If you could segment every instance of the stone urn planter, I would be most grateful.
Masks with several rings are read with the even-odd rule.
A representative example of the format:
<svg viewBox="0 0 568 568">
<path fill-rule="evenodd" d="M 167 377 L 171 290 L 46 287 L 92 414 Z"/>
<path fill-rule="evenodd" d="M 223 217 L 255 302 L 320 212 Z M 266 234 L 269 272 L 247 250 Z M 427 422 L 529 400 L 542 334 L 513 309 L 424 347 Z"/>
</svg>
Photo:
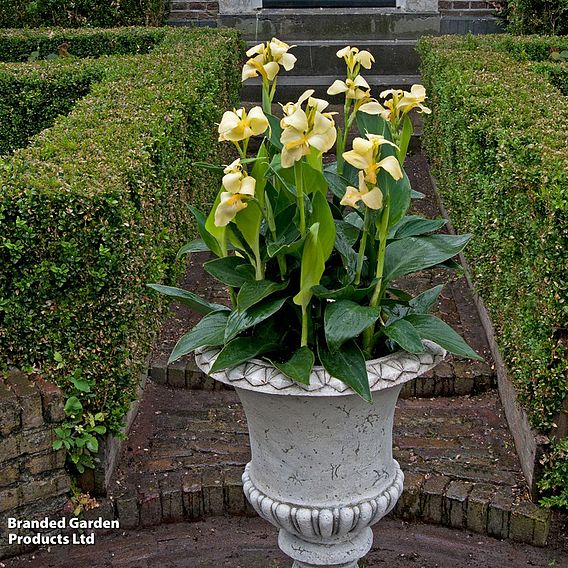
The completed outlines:
<svg viewBox="0 0 568 568">
<path fill-rule="evenodd" d="M 399 465 L 392 457 L 392 433 L 395 405 L 403 384 L 431 369 L 444 358 L 446 351 L 432 342 L 425 341 L 426 352 L 416 355 L 402 351 L 368 362 L 367 366 L 373 402 L 369 404 L 342 382 L 332 377 L 321 367 L 314 367 L 309 386 L 293 382 L 267 362 L 255 359 L 231 369 L 213 373 L 212 378 L 235 387 L 247 416 L 252 457 L 243 474 L 243 489 L 247 498 L 259 515 L 279 529 L 279 546 L 294 561 L 294 568 L 312 568 L 331 565 L 337 568 L 356 568 L 358 561 L 371 549 L 373 536 L 370 528 L 393 508 L 402 492 L 404 476 Z M 197 365 L 207 374 L 220 350 L 204 348 L 195 353 Z"/>
</svg>

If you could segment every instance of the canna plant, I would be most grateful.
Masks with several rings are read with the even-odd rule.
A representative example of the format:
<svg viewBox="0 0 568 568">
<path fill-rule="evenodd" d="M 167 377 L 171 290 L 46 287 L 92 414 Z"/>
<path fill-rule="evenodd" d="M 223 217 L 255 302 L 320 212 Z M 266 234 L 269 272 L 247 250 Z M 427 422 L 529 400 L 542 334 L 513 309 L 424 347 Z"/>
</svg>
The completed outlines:
<svg viewBox="0 0 568 568">
<path fill-rule="evenodd" d="M 412 190 L 403 166 L 413 128 L 408 113 L 413 109 L 427 113 L 425 89 L 414 84 L 409 92 L 391 89 L 380 94 L 382 103 L 371 97 L 369 85 L 359 71 L 370 68 L 374 60 L 371 53 L 348 46 L 336 54 L 346 62 L 347 78 L 333 82 L 327 94 L 344 96 L 344 130 L 338 131 L 328 102 L 315 97 L 310 89 L 296 101 L 281 105 L 281 119 L 271 114 L 279 68 L 291 69 L 295 61 L 287 44 L 276 39 L 251 49 L 243 71 L 243 80 L 259 75 L 263 82 L 263 107 L 226 111 L 219 125 L 219 140 L 234 143 L 239 157 L 224 168 L 220 192 L 207 215 L 191 207 L 201 237 L 181 248 L 180 255 L 208 251 L 215 257 L 204 264 L 205 271 L 228 287 L 232 307 L 210 303 L 191 292 L 156 284 L 150 286 L 185 303 L 204 316 L 199 323 L 179 340 L 170 357 L 171 362 L 203 346 L 220 349 L 211 372 L 233 367 L 253 358 L 264 357 L 290 379 L 308 385 L 313 365 L 320 365 L 367 400 L 371 400 L 365 361 L 402 349 L 414 354 L 425 351 L 423 340 L 431 340 L 459 357 L 480 358 L 450 326 L 428 312 L 436 304 L 442 285 L 414 297 L 396 285 L 396 280 L 417 271 L 438 267 L 453 268 L 452 257 L 463 249 L 470 237 L 433 233 L 444 225 L 444 220 L 431 220 L 408 214 L 412 198 L 423 197 Z M 258 151 L 251 157 L 247 151 L 251 137 L 261 137 Z M 335 148 L 337 161 L 323 163 L 323 155 Z M 346 149 L 350 129 L 359 129 L 350 149 Z"/>
</svg>

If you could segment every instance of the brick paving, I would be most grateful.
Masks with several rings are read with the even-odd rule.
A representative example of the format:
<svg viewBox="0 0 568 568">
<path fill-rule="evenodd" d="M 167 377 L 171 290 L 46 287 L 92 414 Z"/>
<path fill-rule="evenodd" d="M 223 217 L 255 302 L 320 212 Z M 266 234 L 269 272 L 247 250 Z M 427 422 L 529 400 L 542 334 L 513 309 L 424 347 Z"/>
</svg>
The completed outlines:
<svg viewBox="0 0 568 568">
<path fill-rule="evenodd" d="M 276 530 L 259 518 L 235 517 L 218 517 L 213 519 L 191 523 L 166 524 L 148 529 L 112 532 L 105 535 L 98 532 L 94 546 L 53 547 L 50 552 L 44 550 L 28 556 L 5 561 L 5 568 L 261 568 L 289 568 L 291 563 L 278 548 Z M 379 522 L 374 528 L 374 542 L 372 550 L 360 564 L 360 568 L 482 568 L 564 567 L 568 565 L 568 555 L 560 550 L 537 548 L 517 543 L 504 542 L 468 532 L 417 523 L 409 523 L 387 518 Z"/>
</svg>

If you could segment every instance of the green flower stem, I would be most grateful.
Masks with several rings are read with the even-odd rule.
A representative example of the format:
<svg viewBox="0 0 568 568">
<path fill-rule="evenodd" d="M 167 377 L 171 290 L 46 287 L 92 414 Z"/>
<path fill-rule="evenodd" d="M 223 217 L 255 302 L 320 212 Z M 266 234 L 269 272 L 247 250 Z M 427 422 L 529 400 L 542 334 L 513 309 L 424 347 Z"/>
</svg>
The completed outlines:
<svg viewBox="0 0 568 568">
<path fill-rule="evenodd" d="M 306 228 L 305 215 L 304 204 L 304 200 L 303 181 L 301 167 L 301 161 L 295 162 L 294 167 L 295 180 L 297 196 L 297 203 L 299 211 L 300 221 L 300 233 L 303 238 L 305 236 Z"/>
<path fill-rule="evenodd" d="M 302 308 L 302 324 L 301 343 L 301 347 L 307 346 L 308 344 L 308 315 L 307 310 L 303 305 Z"/>
<path fill-rule="evenodd" d="M 379 248 L 377 261 L 376 276 L 377 282 L 370 303 L 370 307 L 376 307 L 380 299 L 382 288 L 382 284 L 385 258 L 386 244 L 388 233 L 388 224 L 390 208 L 390 198 L 387 192 L 385 204 L 381 218 L 381 223 L 379 233 Z"/>
<path fill-rule="evenodd" d="M 338 175 L 343 175 L 344 164 L 343 153 L 346 147 L 348 135 L 350 128 L 349 120 L 350 116 L 349 116 L 351 105 L 351 99 L 346 98 L 344 106 L 344 129 L 342 137 L 338 137 L 336 144 L 336 153 L 337 171 Z"/>
<path fill-rule="evenodd" d="M 272 103 L 270 88 L 270 83 L 267 78 L 263 78 L 262 93 L 262 109 L 265 114 L 271 114 L 271 101 Z M 274 90 L 271 95 L 274 96 Z"/>
<path fill-rule="evenodd" d="M 381 297 L 387 236 L 388 236 L 388 224 L 390 208 L 390 198 L 388 192 L 385 198 L 385 203 L 381 217 L 381 221 L 379 229 L 379 249 L 377 259 L 377 264 L 375 276 L 377 280 L 370 302 L 370 307 L 376 307 L 379 303 Z M 370 356 L 371 354 L 373 339 L 375 332 L 375 325 L 372 325 L 363 332 L 363 350 Z"/>
<path fill-rule="evenodd" d="M 273 210 L 269 199 L 267 195 L 265 198 L 266 209 L 266 213 L 264 216 L 267 222 L 268 227 L 274 240 L 276 240 L 277 236 L 276 226 L 274 216 Z M 286 273 L 286 258 L 282 255 L 277 255 L 277 260 L 279 267 L 281 280 L 284 281 Z"/>
<path fill-rule="evenodd" d="M 264 278 L 264 268 L 262 260 L 260 256 L 259 246 L 256 246 L 254 251 L 255 255 L 255 278 L 257 281 L 265 279 Z"/>
<path fill-rule="evenodd" d="M 356 276 L 354 284 L 359 285 L 360 283 L 363 264 L 368 234 L 369 213 L 367 207 L 365 207 L 363 232 L 361 238 L 358 255 L 356 271 Z"/>
</svg>

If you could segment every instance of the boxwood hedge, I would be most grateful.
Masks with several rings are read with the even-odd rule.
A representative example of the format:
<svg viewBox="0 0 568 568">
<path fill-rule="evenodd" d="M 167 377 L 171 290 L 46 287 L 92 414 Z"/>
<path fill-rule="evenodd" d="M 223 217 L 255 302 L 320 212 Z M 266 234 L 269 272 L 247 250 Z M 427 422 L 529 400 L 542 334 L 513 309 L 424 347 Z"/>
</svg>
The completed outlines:
<svg viewBox="0 0 568 568">
<path fill-rule="evenodd" d="M 105 27 L 135 25 L 145 25 L 158 26 L 162 24 L 166 14 L 166 8 L 167 2 L 163 0 L 122 0 L 118 1 L 104 0 L 75 0 L 71 1 L 49 0 L 2 0 L 2 9 L 0 13 L 0 28 L 10 28 L 51 26 L 57 26 L 78 27 L 82 26 L 97 27 Z"/>
<path fill-rule="evenodd" d="M 133 385 L 164 311 L 163 301 L 145 286 L 147 282 L 173 282 L 184 267 L 173 260 L 180 245 L 193 235 L 187 208 L 189 202 L 204 208 L 218 190 L 218 177 L 193 170 L 195 161 L 228 159 L 219 155 L 214 126 L 226 108 L 237 103 L 240 82 L 238 66 L 243 45 L 234 31 L 194 30 L 161 32 L 162 39 L 149 54 L 113 56 L 72 62 L 50 61 L 22 65 L 20 80 L 65 86 L 58 94 L 72 110 L 57 118 L 52 126 L 32 137 L 27 145 L 0 159 L 0 364 L 39 369 L 70 392 L 71 375 L 76 385 L 92 384 L 92 391 L 87 398 L 90 411 L 105 412 L 105 424 L 115 433 L 133 395 Z M 5 65 L 0 73 L 18 78 L 18 66 Z M 27 105 L 24 99 L 22 109 L 37 112 L 36 100 Z M 66 31 L 61 33 L 72 40 L 86 37 Z M 115 45 L 122 45 L 119 31 L 114 32 Z"/>
<path fill-rule="evenodd" d="M 498 343 L 522 404 L 536 429 L 554 434 L 555 420 L 568 393 L 568 303 L 567 298 L 568 188 L 568 99 L 561 93 L 547 68 L 550 49 L 567 48 L 567 38 L 478 37 L 426 38 L 420 41 L 418 48 L 422 58 L 422 74 L 434 112 L 425 124 L 424 143 L 438 179 L 439 187 L 457 230 L 474 234 L 467 253 L 476 287 L 486 304 L 496 329 Z M 567 480 L 559 491 L 568 491 Z"/>
</svg>

